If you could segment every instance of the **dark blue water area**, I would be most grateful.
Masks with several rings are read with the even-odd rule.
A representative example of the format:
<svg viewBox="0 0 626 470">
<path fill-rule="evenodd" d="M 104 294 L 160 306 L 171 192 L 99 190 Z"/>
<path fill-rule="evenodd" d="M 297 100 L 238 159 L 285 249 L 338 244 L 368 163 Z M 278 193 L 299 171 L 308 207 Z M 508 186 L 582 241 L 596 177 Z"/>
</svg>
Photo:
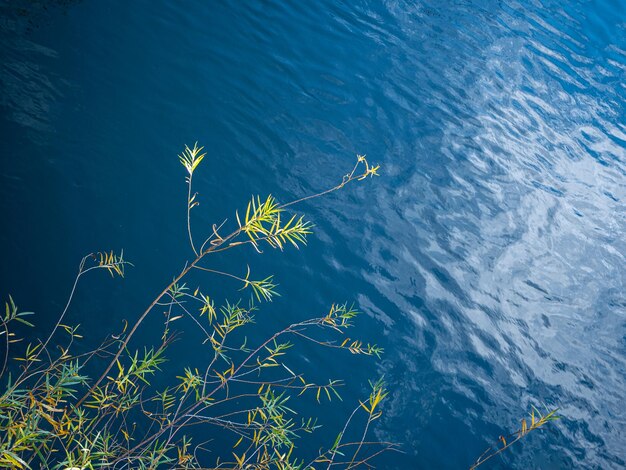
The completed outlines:
<svg viewBox="0 0 626 470">
<path fill-rule="evenodd" d="M 498 436 L 515 430 L 532 405 L 558 407 L 563 418 L 486 464 L 485 468 L 623 468 L 626 464 L 626 315 L 625 272 L 626 234 L 626 4 L 622 1 L 530 1 L 174 2 L 10 1 L 1 2 L 0 138 L 0 289 L 3 297 L 10 293 L 22 308 L 37 311 L 38 335 L 48 332 L 66 301 L 80 258 L 88 252 L 120 248 L 134 265 L 123 281 L 98 273 L 83 280 L 68 314 L 67 323 L 81 323 L 87 345 L 121 329 L 122 319 L 134 320 L 191 256 L 186 233 L 184 170 L 176 159 L 184 145 L 198 141 L 209 153 L 193 180 L 201 202 L 191 221 L 199 237 L 246 205 L 250 194 L 272 194 L 284 202 L 333 186 L 353 165 L 357 152 L 380 164 L 382 175 L 296 207 L 317 226 L 306 250 L 257 253 L 249 248 L 214 257 L 211 266 L 244 275 L 246 263 L 257 276 L 275 274 L 282 296 L 260 310 L 250 339 L 256 341 L 297 320 L 323 314 L 332 302 L 353 301 L 363 313 L 351 335 L 379 343 L 386 350 L 381 361 L 342 355 L 304 342 L 286 357 L 289 365 L 315 379 L 345 377 L 344 401 L 319 406 L 306 398 L 299 412 L 320 415 L 325 426 L 316 439 L 330 441 L 367 389 L 367 380 L 384 375 L 391 392 L 371 437 L 400 443 L 403 453 L 385 454 L 376 461 L 378 468 L 467 468 Z M 173 346 L 167 371 L 179 373 L 184 364 L 200 366 L 210 355 L 188 323 L 178 324 L 184 339 Z M 208 275 L 190 279 L 218 299 L 237 295 L 238 284 Z M 162 312 L 156 311 L 135 343 L 157 344 Z M 223 446 L 228 441 L 220 434 L 204 436 Z"/>
</svg>

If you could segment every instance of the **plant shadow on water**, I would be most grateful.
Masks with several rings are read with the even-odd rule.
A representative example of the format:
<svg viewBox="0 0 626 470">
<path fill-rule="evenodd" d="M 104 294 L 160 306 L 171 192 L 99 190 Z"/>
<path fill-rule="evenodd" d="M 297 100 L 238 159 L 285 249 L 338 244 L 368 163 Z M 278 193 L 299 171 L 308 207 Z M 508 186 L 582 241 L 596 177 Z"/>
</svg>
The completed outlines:
<svg viewBox="0 0 626 470">
<path fill-rule="evenodd" d="M 253 194 L 272 194 L 281 202 L 322 191 L 354 153 L 365 152 L 385 169 L 374 185 L 358 185 L 298 207 L 316 225 L 307 250 L 233 252 L 213 267 L 245 279 L 247 263 L 261 280 L 273 273 L 283 296 L 274 300 L 267 324 L 255 324 L 260 336 L 327 310 L 328 302 L 348 300 L 363 312 L 354 335 L 373 340 L 386 351 L 380 362 L 341 361 L 331 352 L 298 343 L 293 359 L 298 368 L 321 369 L 311 380 L 350 375 L 341 395 L 359 398 L 368 392 L 367 379 L 384 375 L 390 392 L 373 432 L 377 440 L 398 442 L 404 452 L 380 456 L 378 468 L 469 468 L 489 444 L 503 445 L 533 408 L 558 407 L 562 418 L 485 463 L 484 468 L 620 468 L 626 465 L 624 395 L 626 388 L 625 298 L 624 291 L 626 139 L 623 78 L 626 65 L 626 12 L 623 2 L 479 1 L 373 1 L 319 3 L 314 9 L 299 3 L 187 5 L 164 1 L 144 5 L 121 2 L 13 2 L 1 5 L 0 63 L 0 200 L 2 214 L 0 283 L 19 305 L 37 313 L 37 324 L 28 337 L 46 337 L 63 308 L 77 256 L 107 247 L 122 248 L 134 265 L 123 282 L 86 276 L 67 315 L 67 324 L 81 324 L 79 349 L 123 327 L 123 319 L 133 320 L 188 255 L 184 198 L 176 183 L 181 168 L 173 157 L 185 142 L 203 141 L 209 152 L 194 182 L 203 199 L 194 216 L 198 228 L 220 223 Z M 172 344 L 171 364 L 201 363 L 206 349 L 191 347 L 194 331 L 185 331 L 191 340 Z M 347 399 L 321 411 L 325 429 L 337 429 L 353 404 Z M 160 314 L 148 319 L 138 340 L 151 346 L 164 317 Z M 237 285 L 219 275 L 211 284 L 221 293 Z M 314 398 L 298 412 L 304 415 L 321 410 Z"/>
</svg>

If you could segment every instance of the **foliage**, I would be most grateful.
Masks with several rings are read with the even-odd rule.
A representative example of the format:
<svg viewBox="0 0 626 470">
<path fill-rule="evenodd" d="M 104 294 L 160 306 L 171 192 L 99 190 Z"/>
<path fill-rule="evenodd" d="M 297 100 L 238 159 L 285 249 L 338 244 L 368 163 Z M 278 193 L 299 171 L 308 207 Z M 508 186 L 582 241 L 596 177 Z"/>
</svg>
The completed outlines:
<svg viewBox="0 0 626 470">
<path fill-rule="evenodd" d="M 255 339 L 254 323 L 262 305 L 279 295 L 273 276 L 254 278 L 248 265 L 244 276 L 214 269 L 207 262 L 219 253 L 249 246 L 261 254 L 265 248 L 281 250 L 304 245 L 314 226 L 301 215 L 286 213 L 290 206 L 337 191 L 350 183 L 378 175 L 379 165 L 370 165 L 365 156 L 358 155 L 354 167 L 334 187 L 282 205 L 272 196 L 252 197 L 242 213 L 236 212 L 231 232 L 225 232 L 226 221 L 211 227 L 211 234 L 199 245 L 195 244 L 190 215 L 198 203 L 198 195 L 192 190 L 193 176 L 206 154 L 197 144 L 190 148 L 186 146 L 179 158 L 187 173 L 187 231 L 193 257 L 130 326 L 127 322 L 121 332 L 109 335 L 102 344 L 86 353 L 75 353 L 75 342 L 82 339 L 78 327 L 63 323 L 81 278 L 91 271 L 106 270 L 112 277 L 124 277 L 126 267 L 133 265 L 112 251 L 89 254 L 82 259 L 68 300 L 48 338 L 24 345 L 22 354 L 14 351 L 20 329 L 32 328 L 31 312 L 20 311 L 10 295 L 0 318 L 0 340 L 4 345 L 0 375 L 4 387 L 0 395 L 0 467 L 27 469 L 44 468 L 73 470 L 104 468 L 118 469 L 199 468 L 260 470 L 264 469 L 293 470 L 374 467 L 374 458 L 383 452 L 400 450 L 395 444 L 367 439 L 372 423 L 382 415 L 381 405 L 388 393 L 382 378 L 370 383 L 370 394 L 357 403 L 337 436 L 308 461 L 297 455 L 304 439 L 320 427 L 315 417 L 298 417 L 293 402 L 305 394 L 319 403 L 341 398 L 339 391 L 344 381 L 328 377 L 323 384 L 308 380 L 302 371 L 293 372 L 285 360 L 298 339 L 356 355 L 380 357 L 383 348 L 346 335 L 358 313 L 349 303 L 332 304 L 325 314 L 289 325 L 263 340 Z M 172 331 L 178 321 L 192 325 L 205 337 L 202 343 L 210 352 L 210 360 L 200 369 L 182 365 L 176 374 L 176 382 L 162 389 L 155 385 L 156 374 L 163 372 L 167 350 L 179 334 Z M 200 287 L 190 288 L 188 277 L 194 270 L 228 278 L 250 293 L 248 301 L 239 298 L 216 305 L 211 294 Z M 471 466 L 473 470 L 532 432 L 557 419 L 556 410 L 543 414 L 533 407 L 529 424 L 524 418 L 520 429 L 489 447 Z M 157 347 L 131 349 L 130 342 L 145 320 L 158 306 L 167 312 Z M 203 426 L 205 435 L 232 441 L 228 451 L 192 439 Z M 107 365 L 96 380 L 88 374 L 96 357 Z"/>
<path fill-rule="evenodd" d="M 322 384 L 307 380 L 304 373 L 291 371 L 285 360 L 296 339 L 358 355 L 379 357 L 383 350 L 378 346 L 345 336 L 358 312 L 348 304 L 335 304 L 319 317 L 291 324 L 262 340 L 255 339 L 253 324 L 261 306 L 279 293 L 273 277 L 254 278 L 248 266 L 243 276 L 214 269 L 207 263 L 218 253 L 249 245 L 259 253 L 265 248 L 280 249 L 303 246 L 313 227 L 303 216 L 287 213 L 288 206 L 333 192 L 350 183 L 377 175 L 378 168 L 359 155 L 353 168 L 335 187 L 282 205 L 272 196 L 252 198 L 229 232 L 225 232 L 226 222 L 214 227 L 202 244 L 195 244 L 190 212 L 198 205 L 197 194 L 192 190 L 193 176 L 206 155 L 198 145 L 185 148 L 179 158 L 187 173 L 187 231 L 193 257 L 136 320 L 87 353 L 76 353 L 75 341 L 82 339 L 77 327 L 63 323 L 80 279 L 90 271 L 105 270 L 112 276 L 123 277 L 128 263 L 121 253 L 106 252 L 91 254 L 82 259 L 68 300 L 48 338 L 27 343 L 24 355 L 14 352 L 14 344 L 23 340 L 14 326 L 33 327 L 27 319 L 33 313 L 20 311 L 10 296 L 0 326 L 5 347 L 0 376 L 4 386 L 0 396 L 0 466 L 18 468 L 88 469 L 103 468 L 206 468 L 210 459 L 214 469 L 271 469 L 353 468 L 371 466 L 371 460 L 383 451 L 397 450 L 393 443 L 370 441 L 367 437 L 372 422 L 381 416 L 381 403 L 388 394 L 381 379 L 370 384 L 370 394 L 355 407 L 338 436 L 308 462 L 297 456 L 299 440 L 319 427 L 314 417 L 299 418 L 291 404 L 301 395 L 310 395 L 318 401 L 337 399 L 342 381 L 332 377 Z M 163 369 L 167 351 L 177 335 L 171 331 L 177 321 L 184 321 L 200 330 L 211 357 L 202 369 L 182 365 L 176 376 L 177 382 L 158 389 L 153 378 Z M 250 292 L 250 300 L 237 299 L 216 305 L 210 293 L 199 287 L 192 289 L 187 281 L 192 270 L 232 279 Z M 158 307 L 167 310 L 158 346 L 133 350 L 130 343 L 143 322 Z M 193 440 L 191 428 L 206 427 L 206 435 L 232 440 L 232 448 L 227 453 Z M 107 365 L 96 380 L 88 374 L 96 357 Z M 350 430 L 358 426 L 358 416 L 363 422 L 359 440 L 349 440 Z"/>
<path fill-rule="evenodd" d="M 530 419 L 530 426 L 524 417 L 522 420 L 520 428 L 507 436 L 500 436 L 497 442 L 484 451 L 469 470 L 475 469 L 493 457 L 497 456 L 524 437 L 528 435 L 531 431 L 537 430 L 549 422 L 558 420 L 561 417 L 556 414 L 558 409 L 551 410 L 546 409 L 546 413 L 542 414 L 538 409 L 533 406 L 531 410 Z"/>
</svg>

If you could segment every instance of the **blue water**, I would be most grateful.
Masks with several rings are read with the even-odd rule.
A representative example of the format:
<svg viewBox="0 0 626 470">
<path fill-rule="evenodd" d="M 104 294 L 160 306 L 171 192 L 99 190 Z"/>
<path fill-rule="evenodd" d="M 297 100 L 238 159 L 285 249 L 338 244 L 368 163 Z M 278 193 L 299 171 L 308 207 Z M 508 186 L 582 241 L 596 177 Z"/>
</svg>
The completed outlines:
<svg viewBox="0 0 626 470">
<path fill-rule="evenodd" d="M 368 379 L 384 374 L 392 390 L 384 415 L 374 429 L 376 438 L 398 442 L 404 451 L 379 458 L 378 468 L 467 468 L 492 440 L 515 429 L 532 405 L 560 406 L 561 422 L 529 437 L 485 468 L 623 468 L 626 464 L 626 237 L 626 4 L 622 1 L 427 1 L 277 2 L 75 1 L 35 2 L 0 1 L 0 211 L 0 290 L 26 309 L 37 311 L 41 332 L 54 321 L 67 296 L 80 256 L 95 250 L 123 248 L 134 265 L 123 282 L 96 275 L 81 285 L 67 322 L 83 324 L 83 333 L 99 338 L 137 316 L 191 255 L 186 240 L 184 175 L 176 157 L 183 145 L 199 141 L 209 152 L 194 180 L 203 204 L 194 212 L 194 225 L 201 233 L 244 206 L 250 194 L 270 194 L 285 202 L 331 186 L 351 167 L 357 152 L 382 165 L 382 176 L 298 207 L 317 227 L 307 249 L 257 255 L 249 249 L 218 260 L 218 267 L 240 271 L 247 262 L 260 275 L 275 274 L 283 296 L 265 310 L 257 328 L 258 338 L 297 319 L 321 314 L 332 301 L 354 301 L 364 313 L 355 334 L 378 342 L 386 351 L 381 362 L 346 358 L 307 345 L 290 359 L 293 367 L 307 368 L 313 376 L 349 377 L 343 402 L 309 412 L 329 415 L 327 427 L 339 427 L 365 389 Z M 203 346 L 188 340 L 171 362 L 202 360 Z M 237 285 L 208 278 L 217 295 Z M 139 342 L 154 342 L 149 324 Z"/>
</svg>

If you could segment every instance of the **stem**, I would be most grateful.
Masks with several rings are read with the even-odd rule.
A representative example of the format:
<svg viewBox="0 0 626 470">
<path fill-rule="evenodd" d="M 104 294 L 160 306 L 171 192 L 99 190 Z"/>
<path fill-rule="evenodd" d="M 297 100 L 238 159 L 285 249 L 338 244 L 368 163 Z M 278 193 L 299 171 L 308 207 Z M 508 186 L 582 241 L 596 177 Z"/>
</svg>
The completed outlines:
<svg viewBox="0 0 626 470">
<path fill-rule="evenodd" d="M 190 243 L 193 251 L 197 258 L 198 253 L 194 245 L 191 228 L 190 218 L 191 208 L 191 200 L 192 182 L 193 172 L 190 172 L 188 179 L 188 187 L 187 210 L 187 229 Z"/>
<path fill-rule="evenodd" d="M 12 392 L 24 379 L 31 365 L 35 363 L 40 354 L 45 351 L 48 345 L 61 324 L 62 321 L 67 312 L 72 301 L 78 284 L 78 282 L 82 275 L 94 269 L 100 268 L 100 266 L 95 266 L 85 269 L 84 268 L 87 259 L 94 255 L 90 254 L 84 257 L 83 257 L 79 265 L 79 270 L 76 276 L 69 296 L 65 306 L 52 331 L 37 353 L 35 355 L 32 360 L 27 362 L 23 371 L 14 383 L 12 388 L 8 392 Z"/>
<path fill-rule="evenodd" d="M 81 399 L 77 403 L 75 409 L 79 408 L 105 378 L 123 352 L 140 325 L 165 294 L 177 283 L 183 279 L 188 273 L 192 269 L 202 260 L 204 256 L 216 250 L 230 240 L 237 237 L 243 230 L 239 228 L 229 235 L 219 240 L 204 251 L 196 253 L 196 257 L 192 263 L 187 265 L 181 272 L 150 304 L 136 322 L 120 346 L 118 351 L 102 374 Z M 301 198 L 279 206 L 282 209 L 303 201 L 319 197 L 335 191 L 341 188 L 350 182 L 367 174 L 356 176 L 354 174 L 359 165 L 359 161 L 349 174 L 344 176 L 340 184 L 325 191 Z M 191 189 L 188 190 L 190 195 Z M 211 395 L 218 390 L 216 389 Z"/>
<path fill-rule="evenodd" d="M 340 438 L 337 442 L 335 450 L 333 450 L 332 456 L 327 467 L 327 470 L 331 470 L 330 469 L 336 456 L 337 450 L 339 448 L 344 435 L 352 419 L 358 410 L 360 409 L 361 405 L 359 405 L 354 409 L 346 422 L 342 431 L 340 434 Z"/>
<path fill-rule="evenodd" d="M 7 322 L 3 322 L 4 332 L 5 330 L 6 345 L 5 354 L 2 368 L 0 371 L 0 377 L 4 376 L 3 375 L 8 362 L 9 353 L 10 345 L 10 340 L 8 327 Z"/>
<path fill-rule="evenodd" d="M 202 255 L 195 259 L 194 262 L 188 266 L 162 291 L 153 301 L 136 322 L 120 346 L 117 352 L 105 370 L 96 382 L 92 385 L 88 391 L 76 404 L 76 408 L 79 408 L 87 398 L 106 377 L 108 373 L 117 361 L 135 333 L 140 325 L 157 303 L 161 300 L 163 296 L 167 294 L 174 284 L 178 283 L 201 258 Z"/>
<path fill-rule="evenodd" d="M 229 273 L 211 269 L 196 265 L 195 268 L 204 271 L 220 275 L 226 276 L 244 283 L 245 285 L 249 284 L 249 280 L 234 275 Z"/>
</svg>

